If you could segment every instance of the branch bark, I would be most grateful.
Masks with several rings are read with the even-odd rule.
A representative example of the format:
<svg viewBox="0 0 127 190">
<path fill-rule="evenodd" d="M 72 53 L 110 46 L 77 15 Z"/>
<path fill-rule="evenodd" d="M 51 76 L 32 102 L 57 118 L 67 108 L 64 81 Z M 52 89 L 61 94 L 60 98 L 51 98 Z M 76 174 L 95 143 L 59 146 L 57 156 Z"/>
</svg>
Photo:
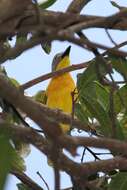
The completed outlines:
<svg viewBox="0 0 127 190">
<path fill-rule="evenodd" d="M 66 13 L 56 12 L 50 11 L 40 10 L 40 16 L 39 21 L 38 23 L 36 12 L 34 8 L 30 8 L 30 10 L 24 11 L 23 15 L 23 10 L 21 15 L 10 19 L 5 22 L 0 24 L 0 29 L 1 27 L 0 33 L 1 35 L 5 35 L 6 36 L 10 35 L 14 36 L 17 33 L 25 32 L 26 33 L 33 31 L 42 31 L 47 34 L 47 30 L 50 31 L 51 29 L 55 31 L 64 28 L 68 28 L 66 27 L 70 26 L 74 29 L 72 30 L 76 32 L 78 30 L 92 28 L 105 28 L 110 29 L 125 30 L 127 29 L 126 16 L 126 9 L 123 9 L 119 12 L 113 15 L 106 17 L 87 15 L 81 15 L 73 13 Z M 17 23 L 19 23 L 22 18 L 24 18 L 22 22 L 20 27 L 16 29 Z"/>
<path fill-rule="evenodd" d="M 18 179 L 22 181 L 24 185 L 25 184 L 28 188 L 35 190 L 45 190 L 42 188 L 30 178 L 24 173 L 23 173 L 16 171 L 12 171 L 11 174 L 15 175 Z"/>
<path fill-rule="evenodd" d="M 39 127 L 43 129 L 45 133 L 51 137 L 53 137 L 53 136 L 57 139 L 56 137 L 60 135 L 62 132 L 59 127 L 58 123 L 62 123 L 69 124 L 72 122 L 73 126 L 77 127 L 80 129 L 88 131 L 94 131 L 96 130 L 89 126 L 86 126 L 79 121 L 80 120 L 74 119 L 72 120 L 71 116 L 59 110 L 55 110 L 51 109 L 44 105 L 38 103 L 23 95 L 20 90 L 19 90 L 14 86 L 13 86 L 7 78 L 2 74 L 0 74 L 0 87 L 1 91 L 0 92 L 0 96 L 2 97 L 12 104 L 17 108 L 21 109 L 24 113 L 26 113 L 28 117 L 29 117 L 36 122 L 39 126 Z M 48 120 L 52 118 L 52 119 L 54 121 Z M 52 127 L 52 131 L 51 129 Z"/>
<path fill-rule="evenodd" d="M 32 86 L 44 81 L 56 76 L 58 76 L 64 73 L 77 70 L 85 68 L 87 68 L 90 62 L 90 61 L 87 62 L 78 64 L 72 65 L 63 69 L 57 71 L 51 72 L 41 76 L 26 83 L 20 86 L 21 91 L 22 90 L 26 90 L 28 88 L 32 87 Z"/>
<path fill-rule="evenodd" d="M 116 157 L 111 159 L 98 161 L 96 162 L 89 162 L 84 164 L 80 164 L 73 161 L 68 158 L 64 154 L 60 153 L 60 155 L 58 163 L 57 163 L 59 168 L 65 171 L 70 175 L 73 175 L 81 179 L 85 177 L 85 178 L 89 176 L 98 172 L 108 172 L 114 170 L 114 169 L 127 170 L 127 161 L 126 157 Z M 73 147 L 74 145 L 75 147 L 87 145 L 96 147 L 105 148 L 109 148 L 115 151 L 121 152 L 125 152 L 126 154 L 127 147 L 127 143 L 118 141 L 117 140 L 107 139 L 103 139 L 99 138 L 99 139 L 94 138 L 78 137 L 70 137 L 64 136 L 64 138 L 62 138 L 61 143 L 63 140 L 63 144 L 65 144 Z M 13 126 L 11 124 L 10 129 L 8 125 L 3 125 L 5 126 L 0 125 L 0 129 L 7 133 L 9 128 L 14 137 L 15 134 L 19 139 L 20 139 L 33 144 L 35 147 L 48 156 L 51 154 L 50 149 L 48 149 L 48 145 L 47 143 L 42 136 L 38 134 L 32 129 L 27 128 L 23 129 L 21 127 Z M 33 137 L 34 134 L 34 139 Z M 65 138 L 65 143 L 64 141 Z M 80 177 L 79 175 L 80 172 Z"/>
<path fill-rule="evenodd" d="M 87 3 L 88 3 L 92 0 L 73 0 L 71 4 L 69 6 L 67 10 L 67 12 L 75 13 L 79 13 Z"/>
</svg>

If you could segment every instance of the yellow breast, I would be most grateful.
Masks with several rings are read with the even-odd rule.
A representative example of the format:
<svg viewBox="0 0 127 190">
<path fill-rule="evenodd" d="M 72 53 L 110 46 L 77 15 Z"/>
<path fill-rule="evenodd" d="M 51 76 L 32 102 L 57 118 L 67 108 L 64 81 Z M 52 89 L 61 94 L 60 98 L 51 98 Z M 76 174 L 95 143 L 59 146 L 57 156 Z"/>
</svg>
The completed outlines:
<svg viewBox="0 0 127 190">
<path fill-rule="evenodd" d="M 60 109 L 65 112 L 70 113 L 72 113 L 72 92 L 73 92 L 75 88 L 75 84 L 74 81 L 69 73 L 66 73 L 61 76 L 53 78 L 50 82 L 46 91 L 47 97 L 47 106 L 51 108 L 55 108 Z M 61 124 L 62 129 L 65 133 L 66 132 L 70 129 L 69 125 L 65 125 Z"/>
</svg>

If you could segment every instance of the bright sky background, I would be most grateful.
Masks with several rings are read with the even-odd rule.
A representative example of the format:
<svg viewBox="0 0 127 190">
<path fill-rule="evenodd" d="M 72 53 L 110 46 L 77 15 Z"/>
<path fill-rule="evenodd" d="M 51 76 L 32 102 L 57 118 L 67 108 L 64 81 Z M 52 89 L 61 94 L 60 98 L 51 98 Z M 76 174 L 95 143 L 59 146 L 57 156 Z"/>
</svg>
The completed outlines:
<svg viewBox="0 0 127 190">
<path fill-rule="evenodd" d="M 61 42 L 55 41 L 52 45 L 52 50 L 50 55 L 45 54 L 43 50 L 42 50 L 40 46 L 34 48 L 24 53 L 17 59 L 10 61 L 3 65 L 5 66 L 9 76 L 14 78 L 22 84 L 43 74 L 50 72 L 51 64 L 53 58 L 55 54 L 64 50 L 65 50 L 68 45 L 68 42 Z M 45 189 L 46 189 L 45 185 L 36 173 L 38 170 L 48 183 L 51 190 L 53 190 L 53 173 L 52 169 L 48 167 L 47 162 L 45 157 L 41 154 L 34 148 L 32 148 L 32 152 L 26 159 L 27 171 L 26 173 L 39 184 Z M 92 0 L 85 8 L 82 12 L 82 14 L 99 15 L 104 15 L 102 16 L 110 15 L 118 11 L 116 8 L 112 7 L 109 0 Z M 92 58 L 92 54 L 72 44 L 71 55 L 71 62 L 74 64 L 84 62 Z M 85 33 L 90 40 L 104 44 L 112 45 L 104 31 L 105 30 L 99 29 L 90 29 L 85 31 Z M 49 9 L 56 11 L 65 11 L 71 0 L 59 0 Z M 127 32 L 121 32 L 111 31 L 111 34 L 114 40 L 118 43 L 127 40 Z M 33 95 L 39 90 L 45 89 L 49 81 L 45 81 L 27 90 L 28 95 Z M 14 177 L 9 175 L 8 181 L 6 185 L 5 190 L 17 190 L 16 183 L 19 181 Z M 65 173 L 61 175 L 63 180 L 61 184 L 62 188 L 69 187 L 71 184 L 69 179 Z M 115 2 L 119 3 L 119 5 L 123 6 L 127 6 L 127 1 L 123 0 L 116 0 Z M 76 82 L 76 74 L 82 71 L 74 72 L 72 74 Z M 92 159 L 89 154 L 86 160 Z M 35 125 L 32 123 L 33 127 Z"/>
</svg>

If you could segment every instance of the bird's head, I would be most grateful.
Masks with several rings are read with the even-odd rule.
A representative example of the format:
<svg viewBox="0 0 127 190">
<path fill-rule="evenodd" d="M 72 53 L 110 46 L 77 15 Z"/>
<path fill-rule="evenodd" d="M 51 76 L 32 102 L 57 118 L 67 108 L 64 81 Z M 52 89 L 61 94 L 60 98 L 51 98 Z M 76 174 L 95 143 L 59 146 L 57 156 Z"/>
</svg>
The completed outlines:
<svg viewBox="0 0 127 190">
<path fill-rule="evenodd" d="M 71 46 L 69 46 L 64 52 L 56 54 L 53 60 L 52 65 L 52 71 L 56 71 L 69 66 L 70 64 L 70 60 L 69 56 L 71 48 Z"/>
</svg>

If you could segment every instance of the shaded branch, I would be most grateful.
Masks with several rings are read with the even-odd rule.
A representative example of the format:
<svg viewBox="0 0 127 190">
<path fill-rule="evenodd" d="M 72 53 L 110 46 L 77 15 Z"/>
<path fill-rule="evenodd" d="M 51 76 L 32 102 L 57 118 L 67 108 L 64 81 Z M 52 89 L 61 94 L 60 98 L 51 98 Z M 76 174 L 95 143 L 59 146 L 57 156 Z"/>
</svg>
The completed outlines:
<svg viewBox="0 0 127 190">
<path fill-rule="evenodd" d="M 16 171 L 11 171 L 11 174 L 15 175 L 16 177 L 28 187 L 33 190 L 43 190 L 43 188 L 42 188 L 30 178 L 24 173 L 23 173 Z"/>
<path fill-rule="evenodd" d="M 76 150 L 78 147 L 83 146 L 83 147 L 85 146 L 97 148 L 107 149 L 118 154 L 123 153 L 121 154 L 126 155 L 127 153 L 127 143 L 123 141 L 116 140 L 108 138 L 102 138 L 84 137 L 77 137 L 75 136 L 71 137 L 67 135 L 62 135 L 56 138 L 58 138 L 59 145 L 61 148 L 65 148 L 68 150 Z M 3 133 L 7 134 L 13 139 L 17 138 L 23 142 L 29 143 L 33 145 L 46 154 L 46 147 L 48 147 L 48 145 L 46 139 L 41 135 L 37 133 L 34 129 L 30 128 L 24 128 L 20 126 L 7 124 L 8 123 L 0 123 L 0 131 Z"/>
<path fill-rule="evenodd" d="M 127 159 L 125 158 L 120 157 L 116 157 L 112 159 L 102 160 L 95 162 L 88 162 L 83 164 L 79 164 L 72 161 L 64 157 L 64 155 L 61 155 L 63 158 L 60 157 L 60 164 L 62 167 L 62 169 L 66 171 L 69 175 L 73 175 L 77 177 L 77 179 L 82 179 L 83 177 L 83 180 L 87 178 L 89 176 L 98 172 L 107 172 L 111 171 L 115 169 L 119 169 L 126 170 L 127 168 Z M 80 172 L 80 177 L 79 175 Z"/>
<path fill-rule="evenodd" d="M 121 10 L 117 13 L 113 15 L 106 17 L 96 16 L 86 15 L 82 15 L 71 13 L 65 13 L 49 11 L 41 10 L 40 8 L 40 16 L 39 21 L 41 22 L 38 22 L 37 17 L 37 15 L 34 7 L 30 8 L 29 7 L 28 10 L 21 14 L 16 17 L 12 18 L 1 24 L 0 25 L 1 31 L 0 29 L 0 34 L 2 35 L 9 36 L 13 36 L 16 34 L 23 32 L 28 33 L 34 31 L 43 31 L 43 33 L 47 33 L 47 29 L 49 30 L 48 31 L 52 29 L 56 31 L 57 30 L 69 27 L 70 26 L 69 30 L 71 30 L 74 32 L 78 31 L 82 29 L 91 28 L 101 28 L 127 30 L 126 15 L 126 9 Z M 22 22 L 20 27 L 16 30 L 17 23 L 19 23 L 22 18 L 24 18 Z"/>
<path fill-rule="evenodd" d="M 82 10 L 85 5 L 91 1 L 92 0 L 73 0 L 71 4 L 69 6 L 67 10 L 67 12 L 78 13 Z"/>
<path fill-rule="evenodd" d="M 46 42 L 50 42 L 54 40 L 58 40 L 63 41 L 67 40 L 68 41 L 78 45 L 79 46 L 85 49 L 90 51 L 91 50 L 87 47 L 99 48 L 108 51 L 106 52 L 116 56 L 125 57 L 127 56 L 127 53 L 123 51 L 115 49 L 116 48 L 108 47 L 108 46 L 97 43 L 82 39 L 75 38 L 74 36 L 70 36 L 70 35 L 67 30 L 63 30 L 57 33 L 52 32 L 48 35 L 41 37 L 43 36 L 38 36 L 31 39 L 24 43 L 16 45 L 15 47 L 8 50 L 4 55 L 0 57 L 0 63 L 3 63 L 9 59 L 13 59 L 15 58 L 25 51 L 41 43 Z"/>
<path fill-rule="evenodd" d="M 111 152 L 115 152 L 117 154 L 127 155 L 127 143 L 119 140 L 117 140 L 106 138 L 102 138 L 84 137 L 78 137 L 74 136 L 72 137 L 65 135 L 60 135 L 62 136 L 58 136 L 57 139 L 61 148 L 65 148 L 69 150 L 74 149 L 72 150 L 76 149 L 80 146 L 86 147 L 85 146 L 98 148 L 107 149 L 111 151 Z M 45 140 L 42 135 L 38 134 L 34 129 L 30 128 L 25 128 L 18 126 L 7 124 L 1 123 L 0 126 L 0 131 L 6 134 L 13 138 L 17 138 L 24 142 L 34 144 L 38 149 L 41 145 L 41 149 L 43 146 L 43 148 L 47 146 L 47 142 Z M 42 149 L 43 151 L 45 150 L 43 149 Z M 68 143 L 69 141 L 69 145 Z"/>
<path fill-rule="evenodd" d="M 68 67 L 52 72 L 46 74 L 41 76 L 26 83 L 20 86 L 20 89 L 23 90 L 27 89 L 28 88 L 32 87 L 32 86 L 44 81 L 56 76 L 58 76 L 67 72 L 73 71 L 85 68 L 87 68 L 89 63 L 91 62 L 89 61 L 87 62 L 78 64 L 72 65 Z"/>
<path fill-rule="evenodd" d="M 37 173 L 38 175 L 42 180 L 47 188 L 47 190 L 51 190 L 50 189 L 48 184 L 40 173 L 39 170 Z"/>
<path fill-rule="evenodd" d="M 57 163 L 59 168 L 67 172 L 68 174 L 73 175 L 79 178 L 86 177 L 101 171 L 102 172 L 107 172 L 116 169 L 126 170 L 127 168 L 127 160 L 126 158 L 118 157 L 112 158 L 112 159 L 94 162 L 89 162 L 84 164 L 80 164 L 73 161 L 68 158 L 64 154 L 60 153 L 59 158 Z M 83 137 L 72 137 L 62 136 L 58 139 L 61 139 L 60 143 L 69 147 L 70 146 L 74 147 L 75 146 L 89 146 L 104 148 L 109 148 L 112 150 L 125 153 L 126 154 L 127 147 L 127 143 L 109 139 L 102 139 Z M 42 152 L 46 154 L 48 156 L 50 155 L 52 151 L 48 149 L 48 145 L 46 141 L 43 140 L 43 137 L 35 132 L 35 138 L 31 137 L 30 132 L 28 131 L 32 130 L 28 128 L 22 129 L 18 127 L 11 126 L 9 130 L 13 131 L 13 135 L 17 135 L 17 138 L 24 140 L 27 139 L 27 142 L 31 143 L 36 147 Z M 3 128 L 4 131 L 6 127 L 6 133 L 7 131 L 6 124 Z M 38 136 L 40 140 L 37 140 Z M 25 134 L 24 136 L 24 132 L 26 132 Z M 17 132 L 20 131 L 21 133 Z M 24 131 L 23 133 L 21 132 Z M 80 177 L 79 175 L 80 172 Z"/>
<path fill-rule="evenodd" d="M 53 136 L 57 139 L 56 137 L 60 135 L 62 132 L 60 128 L 58 123 L 61 122 L 66 124 L 70 124 L 72 122 L 74 127 L 78 126 L 80 129 L 88 131 L 95 131 L 94 127 L 92 125 L 91 127 L 86 125 L 82 124 L 79 120 L 75 119 L 72 120 L 71 116 L 59 110 L 49 108 L 46 106 L 42 104 L 38 103 L 27 97 L 22 94 L 16 87 L 12 85 L 8 79 L 2 74 L 0 74 L 0 87 L 1 91 L 0 92 L 0 96 L 7 100 L 9 102 L 17 108 L 21 109 L 24 113 L 26 113 L 28 117 L 29 117 L 39 125 L 39 127 L 43 129 L 44 131 L 44 133 L 48 134 L 50 137 Z M 52 119 L 54 121 L 48 120 L 52 118 Z M 52 130 L 49 129 L 53 128 L 52 129 Z"/>
<path fill-rule="evenodd" d="M 66 40 L 75 44 L 89 51 L 91 51 L 91 48 L 97 48 L 101 49 L 106 50 L 107 53 L 118 57 L 125 58 L 127 56 L 127 52 L 115 49 L 114 47 L 112 48 L 113 47 L 109 47 L 105 45 L 104 45 L 94 42 L 89 41 L 91 40 L 79 39 L 71 35 L 65 30 L 65 31 L 59 33 L 58 38 L 58 39 L 62 41 L 66 39 Z"/>
<path fill-rule="evenodd" d="M 39 83 L 49 79 L 53 77 L 58 76 L 66 72 L 69 72 L 85 68 L 87 68 L 89 64 L 93 61 L 95 61 L 93 60 L 95 59 L 91 60 L 87 62 L 73 65 L 70 66 L 57 71 L 51 72 L 41 76 L 29 81 L 24 84 L 20 86 L 20 89 L 24 91 L 25 90 L 28 88 L 29 88 Z M 113 49 L 117 49 L 126 45 L 127 45 L 127 41 L 123 42 L 112 48 Z M 109 53 L 107 52 L 109 51 L 104 51 L 106 52 L 102 53 L 103 57 L 104 56 Z M 119 81 L 116 83 L 122 83 L 122 84 L 126 82 L 124 81 Z"/>
</svg>

